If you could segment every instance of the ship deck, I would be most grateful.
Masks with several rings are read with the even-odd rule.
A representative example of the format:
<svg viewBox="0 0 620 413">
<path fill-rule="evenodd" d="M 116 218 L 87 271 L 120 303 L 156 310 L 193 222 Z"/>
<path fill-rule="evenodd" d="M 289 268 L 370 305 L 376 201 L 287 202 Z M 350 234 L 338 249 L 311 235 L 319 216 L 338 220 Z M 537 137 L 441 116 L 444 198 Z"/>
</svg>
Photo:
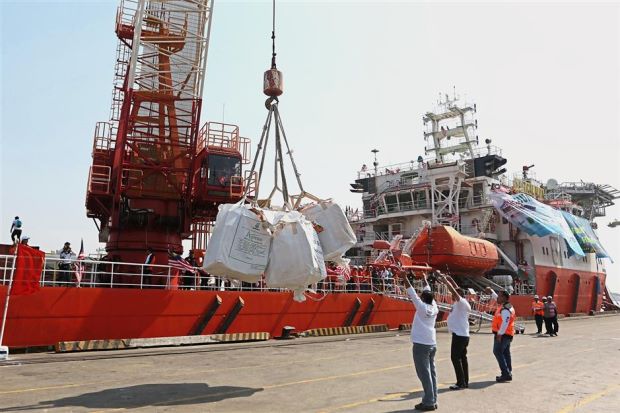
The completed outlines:
<svg viewBox="0 0 620 413">
<path fill-rule="evenodd" d="M 75 412 L 87 411 L 108 412 L 121 410 L 193 412 L 401 412 L 412 411 L 421 396 L 421 385 L 414 374 L 408 332 L 389 332 L 365 335 L 307 338 L 269 342 L 85 353 L 59 354 L 44 353 L 11 355 L 11 360 L 0 363 L 0 411 L 20 411 L 35 410 Z M 561 319 L 559 337 L 539 337 L 529 334 L 535 327 L 528 321 L 526 335 L 517 335 L 512 344 L 514 379 L 512 383 L 496 384 L 494 378 L 499 369 L 491 352 L 492 336 L 488 333 L 473 334 L 469 345 L 470 389 L 456 392 L 450 391 L 447 387 L 455 381 L 450 359 L 450 336 L 445 329 L 439 329 L 437 361 L 439 389 L 439 410 L 449 412 L 615 412 L 620 404 L 620 315 Z"/>
</svg>

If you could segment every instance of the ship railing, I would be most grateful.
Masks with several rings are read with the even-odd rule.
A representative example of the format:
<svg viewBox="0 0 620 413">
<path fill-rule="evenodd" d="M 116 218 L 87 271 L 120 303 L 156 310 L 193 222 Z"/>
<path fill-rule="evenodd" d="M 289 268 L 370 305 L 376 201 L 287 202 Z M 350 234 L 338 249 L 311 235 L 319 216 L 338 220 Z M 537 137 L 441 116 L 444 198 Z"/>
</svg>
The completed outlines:
<svg viewBox="0 0 620 413">
<path fill-rule="evenodd" d="M 474 152 L 474 157 L 476 158 L 489 155 L 495 155 L 502 156 L 502 149 L 497 146 L 493 145 L 489 145 L 491 146 L 479 146 L 474 149 L 473 154 Z"/>
<path fill-rule="evenodd" d="M 255 283 L 249 283 L 210 274 L 200 267 L 193 267 L 192 271 L 181 270 L 169 265 L 150 265 L 87 259 L 61 259 L 57 257 L 46 257 L 44 263 L 39 283 L 41 287 L 104 288 L 117 288 L 204 291 L 260 291 L 264 292 L 287 291 L 287 289 L 271 288 L 267 287 L 263 279 Z M 394 292 L 394 282 L 387 280 L 368 280 L 352 277 L 348 280 L 341 276 L 330 276 L 309 288 L 318 293 L 381 293 Z M 13 264 L 14 255 L 0 255 L 0 285 L 8 285 Z"/>
<path fill-rule="evenodd" d="M 403 240 L 410 238 L 415 234 L 409 231 L 384 231 L 382 232 L 374 232 L 374 238 L 370 237 L 365 237 L 364 240 L 366 241 L 383 240 L 388 241 L 392 241 L 396 236 L 401 235 Z"/>
<path fill-rule="evenodd" d="M 107 166 L 97 165 L 91 165 L 90 167 L 88 179 L 88 192 L 98 193 L 109 194 L 110 190 L 111 174 L 111 167 Z"/>
<path fill-rule="evenodd" d="M 435 160 L 435 156 L 428 156 L 422 158 L 422 163 L 420 163 L 416 160 L 410 160 L 410 161 L 383 166 L 377 169 L 376 174 L 374 169 L 361 170 L 357 172 L 358 179 L 369 178 L 369 177 L 398 174 L 402 172 L 422 170 L 422 171 L 426 168 L 420 165 L 422 165 Z"/>
<path fill-rule="evenodd" d="M 351 222 L 357 222 L 363 219 L 363 212 L 361 211 L 357 208 L 355 210 L 351 207 L 349 207 L 346 211 L 346 216 L 348 221 Z"/>
<path fill-rule="evenodd" d="M 467 205 L 468 208 L 474 207 L 492 205 L 489 197 L 485 195 L 477 195 L 472 197 L 471 202 L 468 202 Z"/>
<path fill-rule="evenodd" d="M 377 208 L 367 209 L 364 210 L 364 215 L 366 218 L 370 218 L 385 214 L 403 212 L 413 211 L 417 210 L 428 209 L 429 207 L 426 198 L 422 200 L 414 201 L 398 203 L 390 203 L 385 206 L 387 207 L 379 206 Z"/>
</svg>

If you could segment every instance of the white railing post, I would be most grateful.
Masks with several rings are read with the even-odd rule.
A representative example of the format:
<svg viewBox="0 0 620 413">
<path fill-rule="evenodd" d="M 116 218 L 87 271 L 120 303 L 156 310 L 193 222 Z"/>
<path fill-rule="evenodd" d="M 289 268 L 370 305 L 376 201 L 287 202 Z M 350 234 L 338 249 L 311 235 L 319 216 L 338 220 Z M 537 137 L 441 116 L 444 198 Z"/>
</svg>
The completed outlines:
<svg viewBox="0 0 620 413">
<path fill-rule="evenodd" d="M 111 263 L 110 274 L 110 288 L 113 288 L 113 283 L 114 271 L 114 267 L 115 263 L 113 262 Z"/>
</svg>

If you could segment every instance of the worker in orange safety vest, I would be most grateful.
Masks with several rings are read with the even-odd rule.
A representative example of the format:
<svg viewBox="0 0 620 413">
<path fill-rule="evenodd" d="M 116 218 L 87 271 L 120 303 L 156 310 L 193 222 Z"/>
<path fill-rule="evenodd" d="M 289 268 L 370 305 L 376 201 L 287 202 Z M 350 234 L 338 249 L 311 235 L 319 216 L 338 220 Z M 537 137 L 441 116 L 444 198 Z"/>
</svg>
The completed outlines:
<svg viewBox="0 0 620 413">
<path fill-rule="evenodd" d="M 541 334 L 542 332 L 543 321 L 544 311 L 544 303 L 539 300 L 539 296 L 535 294 L 532 304 L 532 312 L 535 318 L 535 322 L 537 327 L 537 334 Z"/>
<path fill-rule="evenodd" d="M 515 309 L 509 301 L 510 295 L 507 291 L 503 290 L 498 294 L 488 287 L 492 297 L 497 300 L 498 305 L 493 318 L 492 325 L 492 331 L 494 335 L 494 341 L 493 352 L 496 358 L 501 371 L 501 375 L 496 377 L 496 382 L 505 382 L 512 381 L 512 370 L 510 346 L 515 332 Z"/>
</svg>

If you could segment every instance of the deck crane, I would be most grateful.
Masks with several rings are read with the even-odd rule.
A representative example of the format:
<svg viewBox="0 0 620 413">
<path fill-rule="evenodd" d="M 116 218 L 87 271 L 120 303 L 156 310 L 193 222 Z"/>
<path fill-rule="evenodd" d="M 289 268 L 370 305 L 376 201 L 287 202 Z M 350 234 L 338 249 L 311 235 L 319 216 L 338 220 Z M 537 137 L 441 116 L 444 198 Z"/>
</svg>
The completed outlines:
<svg viewBox="0 0 620 413">
<path fill-rule="evenodd" d="M 154 250 L 159 263 L 167 263 L 167 251 L 181 251 L 183 239 L 192 239 L 192 248 L 205 249 L 210 225 L 216 216 L 218 204 L 238 201 L 245 190 L 241 167 L 249 158 L 249 140 L 240 136 L 238 126 L 211 122 L 199 128 L 213 5 L 211 0 L 121 0 L 116 17 L 116 33 L 118 41 L 110 120 L 96 124 L 86 198 L 87 216 L 94 219 L 99 231 L 99 241 L 105 243 L 109 260 L 123 262 L 143 262 L 148 246 Z"/>
</svg>

